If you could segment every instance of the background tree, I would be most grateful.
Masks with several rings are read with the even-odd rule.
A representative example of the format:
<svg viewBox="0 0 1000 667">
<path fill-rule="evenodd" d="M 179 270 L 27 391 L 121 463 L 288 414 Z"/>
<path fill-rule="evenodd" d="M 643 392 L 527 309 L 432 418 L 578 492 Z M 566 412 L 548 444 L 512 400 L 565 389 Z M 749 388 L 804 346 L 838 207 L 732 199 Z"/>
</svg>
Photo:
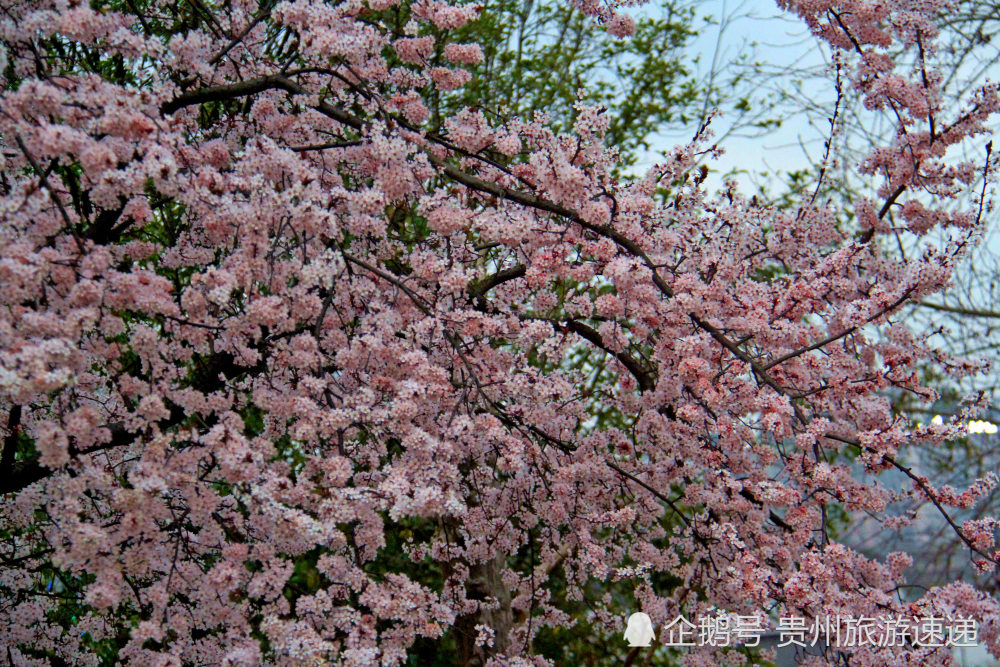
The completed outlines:
<svg viewBox="0 0 1000 667">
<path fill-rule="evenodd" d="M 856 206 L 861 238 L 843 230 L 836 211 L 809 198 L 783 211 L 733 192 L 706 195 L 698 155 L 713 149 L 703 127 L 640 179 L 620 180 L 618 153 L 603 146 L 612 121 L 605 109 L 579 105 L 560 134 L 542 118 L 493 117 L 487 107 L 446 111 L 485 56 L 481 46 L 456 37 L 477 10 L 438 2 L 314 2 L 204 4 L 199 1 L 81 6 L 6 2 L 0 32 L 8 61 L 0 121 L 4 150 L 0 398 L 8 412 L 2 458 L 2 649 L 14 664 L 129 662 L 140 664 L 397 664 L 434 655 L 459 663 L 525 664 L 532 657 L 578 661 L 594 658 L 581 640 L 561 654 L 548 632 L 574 624 L 617 635 L 628 604 L 642 607 L 658 625 L 679 612 L 698 617 L 720 608 L 744 614 L 971 614 L 997 654 L 998 604 L 961 581 L 909 597 L 901 585 L 909 557 L 868 558 L 831 540 L 829 504 L 876 514 L 907 498 L 927 498 L 946 519 L 993 488 L 995 477 L 962 489 L 936 488 L 897 458 L 912 443 L 937 444 L 960 435 L 959 427 L 917 426 L 894 414 L 884 392 L 892 386 L 935 400 L 913 369 L 928 359 L 950 372 L 964 368 L 889 320 L 906 303 L 941 290 L 987 205 L 983 192 L 971 211 L 942 210 L 992 162 L 946 163 L 940 149 L 981 133 L 997 104 L 995 88 L 983 87 L 957 116 L 947 117 L 929 69 L 895 70 L 884 45 L 933 38 L 933 14 L 898 5 L 788 3 L 817 33 L 861 63 L 847 75 L 871 107 L 898 106 L 897 139 L 874 150 L 864 168 L 886 180 Z M 911 227 L 947 230 L 916 255 L 890 256 L 877 242 L 896 203 Z M 994 567 L 993 522 L 949 525 L 983 570 Z M 950 661 L 944 649 L 852 649 L 857 664 Z M 633 21 L 605 5 L 581 3 L 578 9 L 624 37 Z M 760 656 L 706 646 L 688 657 L 708 665 Z M 871 479 L 891 468 L 912 485 L 896 496 Z M 935 205 L 925 208 L 910 191 L 930 185 Z M 906 524 L 906 517 L 885 516 L 886 529 Z M 601 364 L 576 362 L 583 349 Z"/>
<path fill-rule="evenodd" d="M 605 143 L 619 151 L 621 167 L 633 165 L 639 151 L 650 149 L 650 142 L 664 126 L 675 128 L 690 125 L 709 86 L 695 81 L 694 60 L 688 47 L 698 28 L 697 3 L 686 0 L 666 0 L 635 20 L 634 33 L 626 39 L 621 28 L 610 31 L 595 29 L 593 20 L 570 5 L 552 0 L 545 2 L 500 0 L 483 4 L 477 19 L 462 27 L 455 39 L 483 44 L 484 60 L 470 70 L 474 76 L 466 86 L 440 101 L 433 99 L 432 114 L 439 122 L 466 107 L 478 107 L 495 117 L 533 118 L 536 113 L 547 114 L 549 127 L 558 132 L 572 129 L 578 103 L 604 106 L 610 117 Z"/>
</svg>

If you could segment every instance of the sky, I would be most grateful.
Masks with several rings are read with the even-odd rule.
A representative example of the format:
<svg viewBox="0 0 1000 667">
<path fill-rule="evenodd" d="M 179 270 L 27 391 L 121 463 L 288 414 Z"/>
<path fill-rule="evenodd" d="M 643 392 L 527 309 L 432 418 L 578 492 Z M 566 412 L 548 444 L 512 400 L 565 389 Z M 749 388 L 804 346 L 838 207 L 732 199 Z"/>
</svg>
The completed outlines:
<svg viewBox="0 0 1000 667">
<path fill-rule="evenodd" d="M 698 0 L 698 18 L 713 17 L 712 23 L 703 22 L 690 52 L 700 57 L 700 76 L 708 76 L 713 62 L 726 63 L 744 55 L 767 71 L 779 73 L 788 68 L 813 69 L 818 74 L 829 70 L 827 66 L 829 54 L 798 18 L 778 9 L 775 2 L 767 0 Z M 829 127 L 824 120 L 832 106 L 834 95 L 831 79 L 815 76 L 792 89 L 794 94 L 816 106 L 809 118 L 806 114 L 791 115 L 779 112 L 773 115 L 781 120 L 781 125 L 762 136 L 723 136 L 719 144 L 725 149 L 722 158 L 714 163 L 708 186 L 722 185 L 723 175 L 736 168 L 745 172 L 736 178 L 739 183 L 749 189 L 760 183 L 773 182 L 764 174 L 773 175 L 776 170 L 806 169 L 821 153 Z M 660 150 L 688 138 L 689 130 L 664 134 L 656 148 Z M 1000 79 L 1000 65 L 995 64 L 973 77 L 971 70 L 964 73 L 972 80 Z M 756 88 L 761 96 L 779 87 L 789 88 L 789 80 L 775 78 Z M 722 134 L 733 125 L 733 116 L 724 112 L 712 123 L 718 134 Z M 993 232 L 987 239 L 990 251 L 1000 257 L 1000 234 Z M 656 162 L 657 153 L 654 149 L 641 159 L 641 166 L 647 167 Z M 965 147 L 982 156 L 985 137 Z"/>
<path fill-rule="evenodd" d="M 725 69 L 725 65 L 744 55 L 768 69 L 778 69 L 793 64 L 800 67 L 823 67 L 825 62 L 815 40 L 798 20 L 778 10 L 774 3 L 757 0 L 703 0 L 697 3 L 699 34 L 693 41 L 690 53 L 701 57 L 697 69 L 700 78 L 707 79 L 714 69 L 721 70 L 716 76 L 721 82 L 728 73 L 735 73 L 735 68 Z M 731 129 L 735 119 L 732 114 L 723 113 L 713 121 L 712 126 L 724 150 L 723 157 L 712 165 L 713 173 L 706 185 L 710 187 L 722 185 L 722 175 L 736 168 L 750 173 L 737 179 L 750 185 L 754 176 L 777 169 L 803 168 L 810 164 L 803 146 L 814 152 L 820 148 L 821 134 L 801 116 L 783 118 L 780 128 L 769 130 L 764 137 L 721 136 Z M 642 170 L 656 163 L 660 151 L 690 138 L 689 127 L 661 134 L 660 141 L 640 159 L 637 169 Z M 820 88 L 819 82 L 813 81 L 802 93 L 816 99 L 830 96 L 829 88 Z"/>
</svg>

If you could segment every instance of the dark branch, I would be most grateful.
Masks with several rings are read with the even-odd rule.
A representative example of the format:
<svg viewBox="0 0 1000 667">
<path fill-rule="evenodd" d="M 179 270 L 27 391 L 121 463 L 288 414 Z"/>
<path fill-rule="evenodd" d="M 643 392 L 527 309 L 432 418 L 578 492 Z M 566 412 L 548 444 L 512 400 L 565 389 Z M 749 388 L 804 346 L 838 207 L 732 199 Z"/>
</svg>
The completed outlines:
<svg viewBox="0 0 1000 667">
<path fill-rule="evenodd" d="M 579 335 L 597 347 L 615 357 L 619 362 L 623 364 L 636 379 L 639 384 L 640 390 L 644 392 L 651 390 L 655 387 L 656 377 L 655 373 L 623 351 L 616 352 L 611 350 L 597 331 L 580 321 L 576 320 L 570 320 L 564 325 L 571 331 Z"/>
</svg>

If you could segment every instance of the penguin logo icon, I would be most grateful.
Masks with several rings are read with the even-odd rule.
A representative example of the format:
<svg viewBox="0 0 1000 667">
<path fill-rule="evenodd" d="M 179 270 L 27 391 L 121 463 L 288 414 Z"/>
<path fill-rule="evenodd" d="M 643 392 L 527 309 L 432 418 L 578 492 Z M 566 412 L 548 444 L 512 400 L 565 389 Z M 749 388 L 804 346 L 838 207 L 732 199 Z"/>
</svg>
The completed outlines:
<svg viewBox="0 0 1000 667">
<path fill-rule="evenodd" d="M 646 614 L 642 612 L 637 612 L 632 614 L 628 619 L 626 630 L 624 634 L 624 639 L 628 641 L 630 647 L 649 647 L 651 642 L 655 637 L 650 617 Z"/>
</svg>

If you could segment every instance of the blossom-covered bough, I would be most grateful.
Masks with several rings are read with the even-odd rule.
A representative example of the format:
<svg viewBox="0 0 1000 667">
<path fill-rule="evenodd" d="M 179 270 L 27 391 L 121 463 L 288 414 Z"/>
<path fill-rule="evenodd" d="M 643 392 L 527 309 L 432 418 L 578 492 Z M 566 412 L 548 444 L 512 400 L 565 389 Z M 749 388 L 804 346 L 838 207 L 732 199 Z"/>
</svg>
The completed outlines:
<svg viewBox="0 0 1000 667">
<path fill-rule="evenodd" d="M 906 303 L 939 290 L 984 223 L 993 168 L 989 149 L 967 164 L 948 159 L 948 149 L 983 134 L 998 105 L 996 85 L 981 88 L 958 117 L 942 117 L 933 62 L 934 24 L 945 1 L 779 0 L 836 49 L 848 94 L 897 115 L 898 135 L 859 166 L 875 183 L 850 218 L 812 198 L 780 211 L 729 190 L 709 197 L 698 159 L 714 149 L 705 127 L 634 182 L 614 180 L 615 151 L 602 145 L 607 113 L 581 106 L 572 134 L 554 135 L 540 118 L 507 118 L 484 104 L 439 121 L 427 102 L 463 86 L 482 51 L 453 37 L 478 9 L 434 0 L 121 1 L 1 0 L 0 30 L 6 63 L 0 109 L 0 402 L 4 437 L 0 468 L 0 659 L 8 664 L 400 664 L 415 656 L 449 653 L 458 664 L 542 664 L 541 634 L 578 621 L 617 638 L 626 614 L 641 608 L 655 624 L 724 610 L 778 616 L 970 616 L 990 651 L 1000 656 L 1000 607 L 966 581 L 918 592 L 906 587 L 907 554 L 872 559 L 836 543 L 829 516 L 865 512 L 882 517 L 886 530 L 904 529 L 915 517 L 893 513 L 896 501 L 918 498 L 946 518 L 984 574 L 995 566 L 994 522 L 951 519 L 996 484 L 987 478 L 967 489 L 937 488 L 906 463 L 906 452 L 960 436 L 963 425 L 914 424 L 889 410 L 889 388 L 935 398 L 917 379 L 916 364 L 974 373 L 976 364 L 942 355 L 891 318 Z M 945 648 L 864 646 L 812 659 L 819 664 L 952 664 Z M 618 9 L 590 1 L 573 4 L 625 39 L 633 22 Z M 684 652 L 686 664 L 740 662 L 753 653 L 707 646 Z M 927 238 L 920 256 L 903 256 L 881 240 L 899 232 Z M 914 70 L 897 69 L 884 53 L 895 39 L 919 51 Z M 981 189 L 976 210 L 954 212 L 947 202 L 973 186 Z M 878 482 L 891 469 L 911 483 L 895 491 Z"/>
</svg>

